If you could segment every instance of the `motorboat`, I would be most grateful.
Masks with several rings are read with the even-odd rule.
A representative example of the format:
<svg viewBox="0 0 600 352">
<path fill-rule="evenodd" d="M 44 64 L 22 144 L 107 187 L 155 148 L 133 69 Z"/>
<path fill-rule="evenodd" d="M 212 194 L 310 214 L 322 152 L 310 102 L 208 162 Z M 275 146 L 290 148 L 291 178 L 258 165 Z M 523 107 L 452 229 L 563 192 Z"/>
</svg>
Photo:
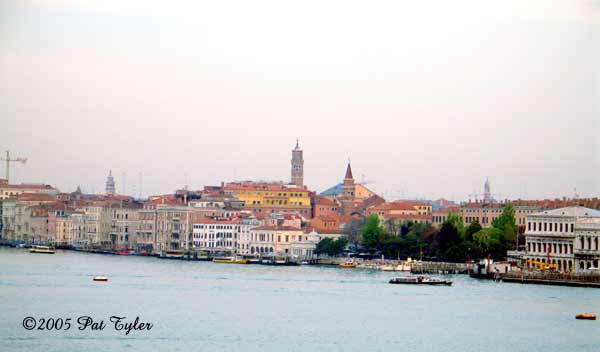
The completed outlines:
<svg viewBox="0 0 600 352">
<path fill-rule="evenodd" d="M 596 314 L 590 313 L 581 313 L 576 315 L 576 319 L 581 320 L 596 320 L 597 317 Z"/>
<path fill-rule="evenodd" d="M 432 277 L 418 276 L 406 276 L 404 277 L 397 277 L 390 279 L 389 284 L 406 284 L 427 285 L 441 285 L 452 286 L 452 281 Z"/>
<path fill-rule="evenodd" d="M 211 260 L 215 263 L 219 263 L 236 264 L 247 264 L 249 263 L 249 259 L 245 259 L 240 257 L 216 257 Z"/>
<path fill-rule="evenodd" d="M 345 268 L 355 268 L 357 267 L 357 263 L 351 260 L 350 260 L 343 263 L 339 264 L 340 267 Z"/>
<path fill-rule="evenodd" d="M 107 282 L 108 280 L 108 278 L 104 276 L 95 276 L 97 277 L 93 277 L 93 281 L 102 282 Z"/>
<path fill-rule="evenodd" d="M 184 252 L 181 250 L 167 250 L 162 252 L 161 258 L 170 259 L 183 259 L 184 257 Z"/>
<path fill-rule="evenodd" d="M 35 245 L 37 246 L 31 246 L 33 247 L 29 249 L 30 253 L 38 253 L 51 254 L 55 254 L 55 250 L 53 247 L 47 246 Z"/>
</svg>

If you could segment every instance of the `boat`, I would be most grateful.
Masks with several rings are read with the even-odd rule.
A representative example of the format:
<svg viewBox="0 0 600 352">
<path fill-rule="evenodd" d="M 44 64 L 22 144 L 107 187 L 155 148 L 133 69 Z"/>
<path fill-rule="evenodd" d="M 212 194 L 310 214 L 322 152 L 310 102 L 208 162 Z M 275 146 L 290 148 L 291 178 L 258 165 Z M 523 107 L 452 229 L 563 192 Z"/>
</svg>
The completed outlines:
<svg viewBox="0 0 600 352">
<path fill-rule="evenodd" d="M 212 261 L 215 263 L 219 263 L 238 264 L 246 264 L 250 263 L 248 259 L 244 259 L 240 257 L 215 257 Z"/>
<path fill-rule="evenodd" d="M 304 265 L 309 265 L 309 262 L 305 260 L 304 260 L 299 264 Z"/>
<path fill-rule="evenodd" d="M 35 246 L 31 246 L 33 247 L 29 250 L 31 254 L 32 253 L 40 253 L 51 254 L 55 254 L 55 250 L 53 247 L 47 246 L 43 246 L 37 245 Z"/>
<path fill-rule="evenodd" d="M 161 258 L 172 259 L 182 259 L 184 258 L 184 254 L 183 251 L 179 250 L 167 250 L 162 253 Z"/>
<path fill-rule="evenodd" d="M 406 284 L 427 285 L 443 285 L 450 286 L 452 285 L 452 281 L 431 277 L 418 276 L 407 276 L 403 277 L 397 277 L 390 279 L 389 284 Z"/>
<path fill-rule="evenodd" d="M 576 315 L 576 319 L 581 320 L 596 320 L 597 317 L 596 314 L 590 313 L 581 313 Z"/>
<path fill-rule="evenodd" d="M 294 261 L 290 261 L 289 258 L 287 258 L 282 256 L 280 257 L 263 257 L 259 264 L 266 265 L 287 266 L 294 266 L 299 265 L 298 263 Z"/>
<path fill-rule="evenodd" d="M 104 276 L 95 276 L 97 277 L 93 277 L 93 281 L 103 282 L 107 282 L 108 280 L 108 278 Z"/>
<path fill-rule="evenodd" d="M 338 265 L 341 267 L 344 268 L 355 268 L 357 267 L 357 263 L 353 261 L 347 261 Z"/>
</svg>

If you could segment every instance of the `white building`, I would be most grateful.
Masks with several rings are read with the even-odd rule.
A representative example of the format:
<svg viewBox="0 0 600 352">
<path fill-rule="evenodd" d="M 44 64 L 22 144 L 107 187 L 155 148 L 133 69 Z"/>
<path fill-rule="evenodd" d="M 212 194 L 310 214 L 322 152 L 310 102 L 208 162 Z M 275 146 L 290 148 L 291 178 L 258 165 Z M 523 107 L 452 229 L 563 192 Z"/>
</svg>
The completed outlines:
<svg viewBox="0 0 600 352">
<path fill-rule="evenodd" d="M 600 232 L 600 211 L 582 207 L 566 207 L 527 215 L 527 226 L 525 234 L 526 240 L 526 252 L 525 259 L 538 261 L 549 264 L 555 264 L 558 271 L 585 272 L 592 268 L 598 268 L 600 256 L 599 242 Z"/>
<path fill-rule="evenodd" d="M 240 220 L 224 220 L 222 221 L 210 219 L 202 219 L 195 222 L 193 225 L 192 243 L 194 248 L 216 251 L 226 251 L 237 252 L 240 238 L 241 222 Z"/>
</svg>

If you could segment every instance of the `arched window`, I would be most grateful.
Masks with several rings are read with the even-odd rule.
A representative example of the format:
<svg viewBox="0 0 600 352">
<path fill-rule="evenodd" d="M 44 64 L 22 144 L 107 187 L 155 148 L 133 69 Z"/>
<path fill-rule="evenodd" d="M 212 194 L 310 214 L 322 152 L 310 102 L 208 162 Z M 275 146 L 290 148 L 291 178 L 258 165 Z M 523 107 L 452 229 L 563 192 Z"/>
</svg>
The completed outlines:
<svg viewBox="0 0 600 352">
<path fill-rule="evenodd" d="M 584 262 L 582 261 L 579 262 L 580 266 L 579 264 L 580 269 L 584 269 Z"/>
</svg>

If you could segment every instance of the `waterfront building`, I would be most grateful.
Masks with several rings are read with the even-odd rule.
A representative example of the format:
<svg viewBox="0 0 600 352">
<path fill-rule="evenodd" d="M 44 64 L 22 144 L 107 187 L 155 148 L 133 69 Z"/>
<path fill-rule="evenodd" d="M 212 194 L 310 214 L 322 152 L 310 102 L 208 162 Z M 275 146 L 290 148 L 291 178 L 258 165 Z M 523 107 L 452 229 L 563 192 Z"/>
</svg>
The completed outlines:
<svg viewBox="0 0 600 352">
<path fill-rule="evenodd" d="M 239 245 L 241 233 L 241 220 L 224 220 L 202 219 L 193 223 L 193 232 L 192 241 L 194 249 L 201 249 L 213 251 L 220 251 L 237 252 Z"/>
<path fill-rule="evenodd" d="M 56 214 L 54 221 L 54 228 L 53 235 L 51 239 L 55 246 L 67 246 L 72 243 L 72 234 L 73 222 L 69 214 L 63 211 L 61 211 Z"/>
<path fill-rule="evenodd" d="M 297 228 L 282 226 L 259 226 L 250 230 L 250 241 L 249 245 L 251 254 L 264 254 L 287 255 L 291 255 L 292 251 L 292 244 L 298 242 L 302 242 L 306 237 L 303 231 Z"/>
<path fill-rule="evenodd" d="M 90 246 L 97 247 L 110 247 L 111 243 L 110 237 L 111 221 L 111 213 L 107 201 L 89 201 L 83 208 L 85 214 L 86 232 L 87 230 L 86 241 Z"/>
<path fill-rule="evenodd" d="M 600 234 L 600 211 L 576 206 L 543 211 L 527 215 L 525 238 L 525 259 L 556 265 L 557 271 L 585 272 L 593 268 L 598 268 L 600 256 L 599 240 Z"/>
<path fill-rule="evenodd" d="M 292 184 L 299 188 L 304 188 L 303 179 L 303 166 L 304 168 L 303 152 L 299 145 L 299 141 L 297 138 L 297 142 L 295 147 L 292 151 L 291 168 L 291 184 Z"/>
<path fill-rule="evenodd" d="M 135 236 L 137 227 L 139 227 L 139 211 L 142 207 L 142 203 L 128 202 L 122 202 L 121 200 L 120 204 L 111 203 L 110 240 L 112 246 L 117 249 L 132 249 L 136 240 Z"/>
<path fill-rule="evenodd" d="M 287 186 L 281 183 L 274 183 L 246 181 L 242 182 L 229 183 L 223 186 L 223 191 L 225 195 L 231 195 L 243 202 L 243 209 L 249 210 L 258 215 L 262 214 L 277 213 L 296 213 L 308 218 L 311 216 L 311 204 L 309 194 L 310 193 L 306 188 L 302 188 L 295 186 Z"/>
<path fill-rule="evenodd" d="M 62 205 L 56 201 L 55 196 L 44 193 L 21 193 L 8 199 L 4 199 L 1 203 L 2 209 L 2 220 L 3 226 L 1 238 L 6 241 L 32 243 L 34 242 L 39 243 L 49 241 L 50 235 L 48 229 L 48 212 Z"/>
</svg>

